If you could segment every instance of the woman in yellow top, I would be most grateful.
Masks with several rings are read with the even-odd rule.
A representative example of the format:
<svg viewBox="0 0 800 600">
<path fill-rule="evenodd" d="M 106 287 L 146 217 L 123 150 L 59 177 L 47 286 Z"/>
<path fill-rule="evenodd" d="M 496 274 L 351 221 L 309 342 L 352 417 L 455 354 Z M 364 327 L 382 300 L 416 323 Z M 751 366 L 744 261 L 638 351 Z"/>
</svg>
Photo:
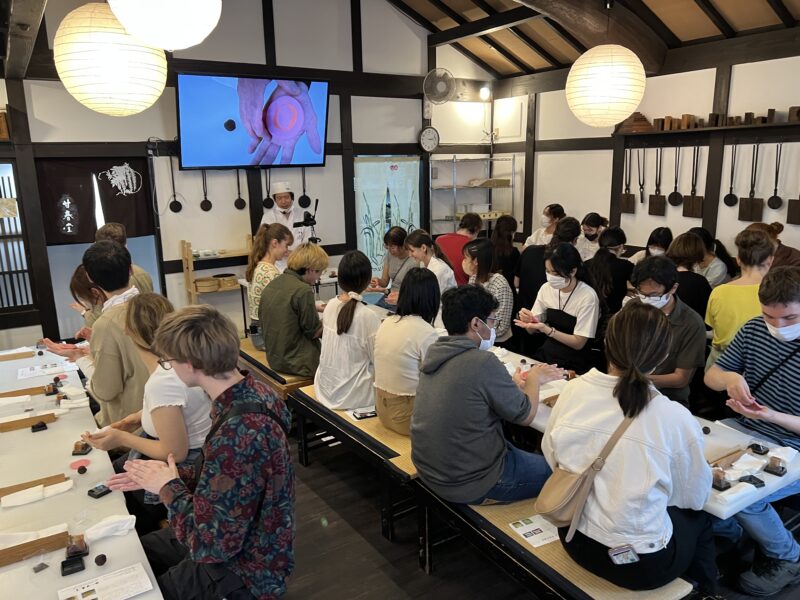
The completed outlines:
<svg viewBox="0 0 800 600">
<path fill-rule="evenodd" d="M 732 281 L 714 288 L 709 298 L 705 320 L 713 330 L 712 348 L 706 366 L 706 370 L 712 366 L 731 342 L 741 327 L 749 320 L 761 314 L 761 307 L 758 297 L 758 290 L 762 280 L 772 266 L 775 250 L 775 244 L 768 234 L 762 231 L 746 229 L 738 234 L 735 240 L 738 252 L 737 261 L 741 269 L 741 276 Z"/>
</svg>

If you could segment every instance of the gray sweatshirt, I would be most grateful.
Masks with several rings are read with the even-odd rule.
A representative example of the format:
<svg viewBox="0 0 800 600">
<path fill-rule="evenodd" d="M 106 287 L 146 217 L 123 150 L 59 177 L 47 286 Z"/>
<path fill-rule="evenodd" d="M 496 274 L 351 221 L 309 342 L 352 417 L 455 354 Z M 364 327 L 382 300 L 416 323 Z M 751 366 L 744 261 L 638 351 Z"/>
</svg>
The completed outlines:
<svg viewBox="0 0 800 600">
<path fill-rule="evenodd" d="M 422 364 L 411 424 L 412 458 L 422 481 L 445 500 L 462 503 L 473 502 L 485 496 L 500 478 L 507 450 L 502 428 L 502 420 L 520 424 L 528 415 L 531 407 L 528 399 L 512 380 L 505 367 L 493 353 L 482 351 L 467 336 L 446 336 L 431 345 Z"/>
</svg>

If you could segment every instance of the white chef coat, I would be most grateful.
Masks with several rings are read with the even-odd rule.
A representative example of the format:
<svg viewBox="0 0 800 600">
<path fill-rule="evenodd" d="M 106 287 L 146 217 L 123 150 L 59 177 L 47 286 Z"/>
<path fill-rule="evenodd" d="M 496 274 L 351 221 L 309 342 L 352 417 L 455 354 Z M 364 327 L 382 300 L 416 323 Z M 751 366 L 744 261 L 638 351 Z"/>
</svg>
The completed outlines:
<svg viewBox="0 0 800 600">
<path fill-rule="evenodd" d="M 302 221 L 305 210 L 293 202 L 292 207 L 286 210 L 287 215 L 275 203 L 271 209 L 264 209 L 264 213 L 260 224 L 267 224 L 278 223 L 284 225 L 291 231 L 294 237 L 294 241 L 289 247 L 290 251 L 294 250 L 301 244 L 309 241 L 311 234 L 311 228 L 302 226 L 294 228 L 293 224 Z M 275 263 L 277 268 L 282 272 L 286 269 L 287 261 L 284 259 Z"/>
</svg>

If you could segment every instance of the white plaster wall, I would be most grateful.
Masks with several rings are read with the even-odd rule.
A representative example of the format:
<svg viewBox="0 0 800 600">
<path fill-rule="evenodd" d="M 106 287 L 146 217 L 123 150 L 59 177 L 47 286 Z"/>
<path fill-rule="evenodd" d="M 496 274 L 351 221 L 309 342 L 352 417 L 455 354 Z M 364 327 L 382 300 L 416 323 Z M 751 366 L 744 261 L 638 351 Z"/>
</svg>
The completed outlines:
<svg viewBox="0 0 800 600">
<path fill-rule="evenodd" d="M 653 148 L 645 152 L 645 204 L 640 204 L 638 194 L 638 171 L 636 150 L 632 156 L 631 193 L 636 196 L 635 213 L 621 215 L 621 226 L 626 234 L 629 245 L 645 246 L 651 231 L 658 227 L 670 227 L 675 237 L 693 227 L 702 226 L 702 219 L 683 217 L 683 205 L 674 207 L 667 203 L 665 217 L 648 215 L 648 196 L 655 193 L 656 153 Z M 669 148 L 664 151 L 662 162 L 661 194 L 667 196 L 674 190 L 674 148 Z M 686 196 L 691 192 L 692 148 L 682 148 L 680 156 L 679 192 Z M 700 147 L 700 154 L 698 159 L 697 194 L 703 196 L 706 180 L 708 147 Z M 603 214 L 607 216 L 608 208 Z"/>
<path fill-rule="evenodd" d="M 367 72 L 418 75 L 425 74 L 427 65 L 427 31 L 418 26 L 385 0 L 361 0 L 363 69 Z"/>
<path fill-rule="evenodd" d="M 612 150 L 596 151 L 550 152 L 537 153 L 535 163 L 533 229 L 537 228 L 544 206 L 557 202 L 563 206 L 567 214 L 581 220 L 587 212 L 596 212 L 608 217 L 612 166 Z"/>
<path fill-rule="evenodd" d="M 537 127 L 536 138 L 540 140 L 591 137 L 609 137 L 613 131 L 613 127 L 597 128 L 586 125 L 577 119 L 570 110 L 566 100 L 565 90 L 557 90 L 538 94 L 537 107 Z"/>
<path fill-rule="evenodd" d="M 151 107 L 141 113 L 127 117 L 110 117 L 91 110 L 82 105 L 70 95 L 59 81 L 40 81 L 26 80 L 24 83 L 32 142 L 116 142 L 143 141 L 152 136 L 167 140 L 173 139 L 177 134 L 177 123 L 175 93 L 175 88 L 166 88 L 160 99 Z"/>
<path fill-rule="evenodd" d="M 766 115 L 769 108 L 775 108 L 780 120 L 785 120 L 790 106 L 800 105 L 800 79 L 797 75 L 800 70 L 800 56 L 795 57 L 735 65 L 732 70 L 729 106 L 729 115 L 742 115 L 746 112 L 754 112 L 757 116 Z"/>
<path fill-rule="evenodd" d="M 655 118 L 662 118 L 667 115 L 680 118 L 682 114 L 692 114 L 705 119 L 712 110 L 713 106 L 713 97 L 716 69 L 701 70 L 648 78 L 644 96 L 637 110 L 646 116 L 651 122 Z"/>
<path fill-rule="evenodd" d="M 316 0 L 274 0 L 274 12 L 276 53 L 278 65 L 343 70 L 348 71 L 352 70 L 352 56 L 349 0 L 327 0 L 323 2 Z"/>
<path fill-rule="evenodd" d="M 439 131 L 441 144 L 471 144 L 488 143 L 489 139 L 487 133 L 490 127 L 490 116 L 491 104 L 482 102 L 450 102 L 440 105 L 433 105 L 432 116 L 432 124 Z"/>
<path fill-rule="evenodd" d="M 421 101 L 414 99 L 402 99 L 363 97 L 354 96 L 351 100 L 351 106 L 353 118 L 353 141 L 357 143 L 378 142 L 412 143 L 417 140 L 421 122 Z"/>
<path fill-rule="evenodd" d="M 436 61 L 437 67 L 449 69 L 455 77 L 461 78 L 474 79 L 485 81 L 490 81 L 494 79 L 489 73 L 467 58 L 457 50 L 449 46 L 439 46 L 436 51 Z"/>
<path fill-rule="evenodd" d="M 265 60 L 265 53 L 262 8 L 261 0 L 225 0 L 222 4 L 222 13 L 218 25 L 200 45 L 175 52 L 175 58 L 181 58 L 214 61 L 264 64 Z"/>
<path fill-rule="evenodd" d="M 788 199 L 796 199 L 800 193 L 800 170 L 794 166 L 800 164 L 800 143 L 785 143 L 783 147 L 778 193 L 783 199 L 782 207 L 776 210 L 770 209 L 765 202 L 773 195 L 774 188 L 775 144 L 762 144 L 759 151 L 759 164 L 755 193 L 755 197 L 764 199 L 763 222 L 770 223 L 776 221 L 783 223 L 786 228 L 780 237 L 783 242 L 794 247 L 800 247 L 800 226 L 786 223 Z M 734 239 L 737 233 L 747 227 L 749 222 L 738 220 L 739 206 L 727 207 L 720 199 L 717 227 L 717 236 L 726 246 L 730 252 L 735 253 Z M 734 179 L 734 193 L 741 198 L 749 195 L 752 149 L 752 145 L 738 146 L 736 160 L 736 171 Z M 728 193 L 730 185 L 731 146 L 726 146 L 722 174 L 721 197 Z"/>
<path fill-rule="evenodd" d="M 330 95 L 329 98 L 328 114 L 327 133 L 327 142 L 334 143 L 341 143 L 340 97 L 335 95 Z"/>
<path fill-rule="evenodd" d="M 508 142 L 524 142 L 527 123 L 527 96 L 522 96 L 518 97 L 505 98 L 494 101 L 493 106 L 493 128 L 498 134 L 494 141 L 499 143 Z"/>
</svg>

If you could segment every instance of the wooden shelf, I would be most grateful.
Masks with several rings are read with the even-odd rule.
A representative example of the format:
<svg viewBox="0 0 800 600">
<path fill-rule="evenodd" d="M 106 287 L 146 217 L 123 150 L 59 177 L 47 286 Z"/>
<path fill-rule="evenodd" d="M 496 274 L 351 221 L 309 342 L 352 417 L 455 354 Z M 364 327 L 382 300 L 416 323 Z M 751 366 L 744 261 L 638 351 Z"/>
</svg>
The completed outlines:
<svg viewBox="0 0 800 600">
<path fill-rule="evenodd" d="M 238 284 L 234 287 L 198 292 L 194 284 L 196 280 L 194 266 L 196 262 L 202 262 L 208 260 L 249 256 L 252 245 L 252 235 L 249 234 L 245 236 L 245 249 L 239 249 L 227 251 L 220 251 L 212 256 L 195 257 L 192 252 L 192 243 L 185 240 L 181 240 L 181 257 L 183 269 L 185 286 L 188 300 L 190 304 L 196 304 L 201 294 L 221 293 L 225 292 L 238 291 L 240 287 Z"/>
<path fill-rule="evenodd" d="M 193 254 L 192 257 L 193 261 L 199 261 L 226 258 L 236 257 L 249 256 L 251 250 L 247 249 L 240 249 L 242 250 L 220 251 L 216 254 L 207 256 L 203 256 L 195 257 Z"/>
</svg>

